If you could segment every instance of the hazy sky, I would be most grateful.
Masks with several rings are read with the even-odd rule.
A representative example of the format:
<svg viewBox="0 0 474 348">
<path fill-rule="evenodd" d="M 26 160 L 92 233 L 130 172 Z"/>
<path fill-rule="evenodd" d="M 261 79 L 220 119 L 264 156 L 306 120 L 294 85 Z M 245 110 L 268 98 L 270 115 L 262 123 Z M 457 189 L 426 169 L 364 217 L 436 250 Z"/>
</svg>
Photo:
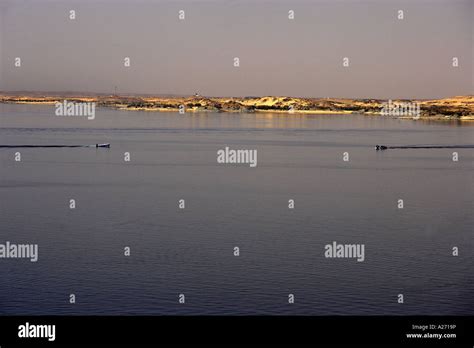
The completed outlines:
<svg viewBox="0 0 474 348">
<path fill-rule="evenodd" d="M 278 95 L 320 97 L 430 98 L 473 94 L 473 72 L 474 0 L 347 1 L 303 1 L 299 0 L 263 1 L 223 0 L 219 1 L 85 0 L 0 0 L 0 90 L 15 91 L 72 91 L 113 93 L 115 85 L 120 93 L 191 94 L 196 92 L 210 96 L 247 96 Z M 452 57 L 459 57 L 459 67 L 452 68 Z M 69 10 L 76 10 L 76 20 L 69 20 Z M 131 67 L 124 67 L 124 57 L 131 57 Z M 21 57 L 21 68 L 14 67 L 15 57 Z M 288 10 L 295 10 L 295 20 L 288 19 Z M 404 20 L 397 19 L 397 10 L 404 10 Z M 234 57 L 240 58 L 240 68 L 233 67 Z M 177 12 L 185 10 L 185 20 L 179 20 Z M 349 57 L 349 67 L 343 68 L 343 57 Z"/>
</svg>

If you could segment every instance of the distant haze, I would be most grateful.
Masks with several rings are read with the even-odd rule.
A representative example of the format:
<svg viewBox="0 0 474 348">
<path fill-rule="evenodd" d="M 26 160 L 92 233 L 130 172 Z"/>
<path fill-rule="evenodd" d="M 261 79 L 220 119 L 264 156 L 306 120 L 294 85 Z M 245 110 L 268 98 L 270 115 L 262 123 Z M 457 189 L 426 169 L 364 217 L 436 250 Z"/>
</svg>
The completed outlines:
<svg viewBox="0 0 474 348">
<path fill-rule="evenodd" d="M 255 96 L 270 95 L 311 97 L 388 98 L 434 98 L 473 94 L 473 46 L 474 0 L 352 1 L 305 1 L 297 0 L 275 1 L 132 1 L 0 0 L 0 91 L 63 91 L 113 93 L 116 85 L 118 93 L 187 95 L 197 93 L 212 96 Z M 452 57 L 459 57 L 459 68 L 452 67 Z M 131 57 L 131 67 L 124 67 L 124 57 Z M 21 57 L 21 68 L 14 67 L 15 57 Z M 76 10 L 76 20 L 69 19 L 69 10 Z M 178 20 L 179 10 L 185 10 L 185 20 Z M 398 10 L 404 10 L 404 20 L 397 19 Z M 343 57 L 349 57 L 349 67 L 343 67 Z M 296 12 L 293 20 L 288 19 L 288 10 Z M 240 67 L 234 67 L 234 57 L 240 58 Z"/>
</svg>

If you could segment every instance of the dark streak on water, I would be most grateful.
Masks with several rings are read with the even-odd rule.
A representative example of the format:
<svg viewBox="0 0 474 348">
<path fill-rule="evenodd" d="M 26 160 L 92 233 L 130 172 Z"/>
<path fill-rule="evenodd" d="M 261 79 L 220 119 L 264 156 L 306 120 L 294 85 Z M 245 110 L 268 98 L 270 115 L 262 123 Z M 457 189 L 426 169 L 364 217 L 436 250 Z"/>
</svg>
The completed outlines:
<svg viewBox="0 0 474 348">
<path fill-rule="evenodd" d="M 22 163 L 12 162 L 16 149 L 0 149 L 0 242 L 39 243 L 39 260 L 36 264 L 25 260 L 0 260 L 0 314 L 398 314 L 474 314 L 473 209 L 473 149 L 459 149 L 459 163 L 451 161 L 452 149 L 375 152 L 373 144 L 473 144 L 473 127 L 450 123 L 430 123 L 362 116 L 298 116 L 251 114 L 193 114 L 124 112 L 97 108 L 96 121 L 55 117 L 51 106 L 0 105 L 0 144 L 81 144 L 112 143 L 112 149 L 21 149 Z M 225 147 L 258 149 L 258 168 L 217 165 L 215 151 Z M 366 261 L 324 259 L 324 245 L 335 240 L 342 243 L 365 243 Z M 177 200 L 186 198 L 186 210 L 177 210 Z M 186 305 L 178 305 L 177 294 L 186 293 Z M 460 247 L 460 257 L 450 257 L 453 245 Z M 123 257 L 123 246 L 132 247 L 132 257 Z M 123 163 L 123 152 L 131 152 L 132 163 Z M 68 210 L 69 198 L 77 199 L 77 209 Z M 77 294 L 77 304 L 68 305 L 69 293 Z M 398 198 L 406 200 L 403 212 L 396 208 Z M 296 304 L 287 305 L 287 294 L 295 294 Z M 396 295 L 404 293 L 406 304 L 397 304 Z M 232 256 L 233 246 L 241 247 L 241 257 Z M 296 200 L 296 210 L 287 208 L 289 198 Z M 350 152 L 350 163 L 342 162 L 342 153 Z"/>
</svg>

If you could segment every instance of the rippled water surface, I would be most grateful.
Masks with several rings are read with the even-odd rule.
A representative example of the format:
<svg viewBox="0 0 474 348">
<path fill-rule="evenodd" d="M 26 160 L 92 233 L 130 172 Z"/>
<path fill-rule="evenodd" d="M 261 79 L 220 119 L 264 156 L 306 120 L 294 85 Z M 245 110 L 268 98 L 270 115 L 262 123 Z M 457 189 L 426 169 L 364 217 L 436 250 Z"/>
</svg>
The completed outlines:
<svg viewBox="0 0 474 348">
<path fill-rule="evenodd" d="M 111 143 L 111 148 L 0 149 L 0 242 L 39 244 L 39 261 L 0 259 L 0 314 L 328 314 L 474 314 L 473 170 L 474 149 L 422 149 L 374 151 L 374 144 L 474 144 L 474 126 L 467 124 L 426 122 L 362 116 L 308 116 L 268 114 L 193 114 L 130 112 L 98 108 L 95 120 L 54 116 L 54 106 L 0 105 L 0 144 L 80 144 Z M 217 164 L 216 152 L 225 147 L 258 150 L 258 167 Z M 365 244 L 365 261 L 324 258 L 324 246 L 332 242 Z M 76 305 L 68 304 L 70 293 L 76 294 Z M 186 304 L 177 303 L 180 292 L 186 295 Z M 404 294 L 405 304 L 397 304 L 397 294 Z M 459 162 L 452 162 L 452 151 L 459 152 Z M 69 209 L 69 199 L 76 199 L 76 210 Z M 295 210 L 288 209 L 288 199 L 295 199 Z M 131 257 L 124 257 L 124 246 L 131 247 Z M 178 209 L 178 200 L 185 199 L 186 209 Z M 459 247 L 459 257 L 452 257 L 452 247 Z M 397 200 L 404 199 L 404 209 L 397 209 Z M 240 257 L 233 256 L 234 246 L 240 247 Z M 289 293 L 295 295 L 295 304 L 288 304 Z M 124 152 L 130 152 L 131 162 L 124 162 Z M 18 150 L 22 157 L 21 163 L 13 160 Z M 343 152 L 349 152 L 349 162 L 343 162 Z"/>
</svg>

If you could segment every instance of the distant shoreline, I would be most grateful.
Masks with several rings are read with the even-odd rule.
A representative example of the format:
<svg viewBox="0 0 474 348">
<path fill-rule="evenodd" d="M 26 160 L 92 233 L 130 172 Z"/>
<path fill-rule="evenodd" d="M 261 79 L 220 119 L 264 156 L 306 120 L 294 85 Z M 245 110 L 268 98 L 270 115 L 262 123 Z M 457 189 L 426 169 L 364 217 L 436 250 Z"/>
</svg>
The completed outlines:
<svg viewBox="0 0 474 348">
<path fill-rule="evenodd" d="M 179 112 L 181 107 L 186 112 L 212 112 L 251 113 L 255 112 L 276 113 L 292 115 L 297 114 L 319 115 L 323 114 L 342 115 L 359 114 L 377 116 L 381 115 L 381 111 L 387 106 L 388 100 L 371 99 L 311 98 L 277 97 L 273 96 L 261 97 L 207 97 L 201 96 L 175 97 L 133 96 L 101 95 L 78 95 L 74 94 L 54 95 L 42 95 L 38 93 L 5 93 L 0 93 L 0 103 L 53 105 L 67 100 L 75 103 L 84 102 L 95 103 L 99 107 L 107 107 L 132 111 L 165 112 Z M 395 112 L 386 116 L 401 118 L 418 118 L 436 120 L 453 120 L 470 121 L 474 120 L 474 96 L 459 96 L 450 98 L 430 100 L 391 100 L 391 105 L 418 105 L 419 117 Z M 392 107 L 392 111 L 397 109 Z"/>
</svg>

